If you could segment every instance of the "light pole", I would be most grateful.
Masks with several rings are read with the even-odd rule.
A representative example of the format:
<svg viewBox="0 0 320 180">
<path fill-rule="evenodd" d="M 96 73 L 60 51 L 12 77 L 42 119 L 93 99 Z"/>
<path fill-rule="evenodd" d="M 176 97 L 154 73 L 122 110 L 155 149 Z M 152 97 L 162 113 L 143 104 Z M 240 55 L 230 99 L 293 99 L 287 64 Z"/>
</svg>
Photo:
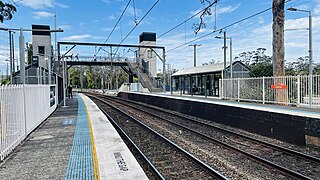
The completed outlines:
<svg viewBox="0 0 320 180">
<path fill-rule="evenodd" d="M 304 10 L 291 7 L 286 10 L 292 11 L 296 11 L 305 12 L 309 13 L 309 29 L 308 27 L 309 33 L 309 90 L 309 105 L 311 108 L 312 104 L 312 100 L 313 86 L 312 80 L 313 70 L 312 64 L 313 62 L 312 47 L 312 17 L 311 10 Z"/>
<path fill-rule="evenodd" d="M 217 36 L 214 38 L 221 39 L 229 39 L 230 41 L 230 78 L 232 79 L 233 78 L 233 74 L 232 59 L 232 38 L 230 37 L 221 37 Z M 224 48 L 226 48 L 225 46 Z"/>
<path fill-rule="evenodd" d="M 192 44 L 188 46 L 193 46 L 194 48 L 194 67 L 196 67 L 196 48 L 197 46 L 201 46 L 201 44 Z"/>
</svg>

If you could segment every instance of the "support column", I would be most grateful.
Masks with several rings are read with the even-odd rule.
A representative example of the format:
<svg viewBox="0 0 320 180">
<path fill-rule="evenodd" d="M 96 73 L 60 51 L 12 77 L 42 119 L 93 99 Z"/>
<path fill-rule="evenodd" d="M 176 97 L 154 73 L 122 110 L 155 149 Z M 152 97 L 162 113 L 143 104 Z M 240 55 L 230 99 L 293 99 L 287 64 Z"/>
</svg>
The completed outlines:
<svg viewBox="0 0 320 180">
<path fill-rule="evenodd" d="M 133 83 L 134 76 L 129 74 L 129 83 Z"/>
<path fill-rule="evenodd" d="M 192 87 L 193 83 L 193 79 L 191 75 L 190 77 L 190 86 L 189 84 L 190 88 L 190 93 L 192 97 L 193 95 L 193 85 Z"/>
<path fill-rule="evenodd" d="M 23 33 L 22 29 L 20 29 L 19 44 L 19 49 L 20 65 L 20 83 L 25 84 L 25 52 L 24 54 L 25 45 Z"/>
<path fill-rule="evenodd" d="M 182 96 L 182 79 L 179 75 L 179 79 L 180 89 L 180 96 Z"/>
<path fill-rule="evenodd" d="M 165 93 L 166 91 L 166 70 L 165 63 L 166 65 L 165 53 L 165 49 L 163 49 L 163 89 Z"/>
</svg>

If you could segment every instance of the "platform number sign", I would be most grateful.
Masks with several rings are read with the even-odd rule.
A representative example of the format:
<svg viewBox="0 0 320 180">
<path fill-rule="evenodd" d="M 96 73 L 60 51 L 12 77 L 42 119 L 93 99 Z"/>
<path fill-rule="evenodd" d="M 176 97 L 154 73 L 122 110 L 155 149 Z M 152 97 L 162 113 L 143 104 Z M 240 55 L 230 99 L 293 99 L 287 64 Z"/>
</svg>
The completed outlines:
<svg viewBox="0 0 320 180">
<path fill-rule="evenodd" d="M 38 67 L 39 65 L 39 57 L 37 56 L 32 56 L 32 67 Z"/>
</svg>

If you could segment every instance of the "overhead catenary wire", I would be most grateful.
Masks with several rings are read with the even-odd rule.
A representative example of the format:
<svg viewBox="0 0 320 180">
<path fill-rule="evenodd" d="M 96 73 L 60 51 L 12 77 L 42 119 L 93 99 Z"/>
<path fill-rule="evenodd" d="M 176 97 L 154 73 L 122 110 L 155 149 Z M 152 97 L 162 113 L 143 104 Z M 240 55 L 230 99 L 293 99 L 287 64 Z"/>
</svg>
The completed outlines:
<svg viewBox="0 0 320 180">
<path fill-rule="evenodd" d="M 122 12 L 122 13 L 118 19 L 115 25 L 110 33 L 104 43 L 104 44 L 108 41 L 115 29 L 118 25 L 118 24 L 122 18 L 127 9 L 129 5 L 132 0 L 129 0 L 126 6 Z"/>
<path fill-rule="evenodd" d="M 122 12 L 116 23 L 113 28 L 109 34 L 107 38 L 104 42 L 105 45 L 109 39 L 116 28 L 121 20 L 129 5 L 132 0 L 129 0 Z M 96 56 L 100 51 L 100 47 L 97 52 L 95 52 L 94 56 Z"/>
<path fill-rule="evenodd" d="M 128 37 L 135 29 L 143 20 L 151 11 L 158 3 L 160 0 L 157 0 L 153 5 L 144 15 L 136 24 L 131 30 L 119 44 L 120 45 L 127 39 L 125 38 L 129 38 Z"/>
<path fill-rule="evenodd" d="M 144 15 L 135 25 L 129 32 L 121 41 L 118 45 L 121 45 L 129 36 L 136 28 L 144 19 L 151 11 L 159 2 L 161 0 L 157 0 L 152 6 Z M 115 53 L 117 53 L 117 52 L 119 48 L 118 46 Z"/>
<path fill-rule="evenodd" d="M 184 24 L 189 21 L 195 17 L 209 8 L 220 1 L 221 0 L 216 0 L 210 4 L 205 8 L 201 10 L 195 14 L 191 16 L 185 20 L 173 27 L 167 31 L 158 36 L 157 39 L 161 38 L 162 37 L 170 32 Z"/>
<path fill-rule="evenodd" d="M 234 22 L 221 28 L 217 30 L 215 30 L 200 37 L 199 37 L 187 42 L 173 48 L 166 51 L 166 52 L 170 52 L 175 50 L 181 47 L 194 42 L 199 40 L 216 33 L 219 32 L 219 33 L 228 28 L 241 22 L 245 21 L 254 17 L 261 14 L 266 12 L 272 9 L 272 7 L 268 8 L 259 12 L 244 18 Z M 285 3 L 292 1 L 293 0 L 286 0 Z"/>
</svg>

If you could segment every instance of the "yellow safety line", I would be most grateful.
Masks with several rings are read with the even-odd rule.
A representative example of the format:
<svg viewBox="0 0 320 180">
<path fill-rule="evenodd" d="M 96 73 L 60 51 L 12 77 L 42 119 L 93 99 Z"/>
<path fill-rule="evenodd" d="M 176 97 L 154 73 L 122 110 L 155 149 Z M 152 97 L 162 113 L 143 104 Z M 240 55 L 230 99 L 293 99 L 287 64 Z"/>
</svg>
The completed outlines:
<svg viewBox="0 0 320 180">
<path fill-rule="evenodd" d="M 85 101 L 83 99 L 84 104 L 86 108 L 86 112 L 88 119 L 89 126 L 90 130 L 90 137 L 92 145 L 92 156 L 94 168 L 94 179 L 96 180 L 100 180 L 100 176 L 98 164 L 98 160 L 97 156 L 96 149 L 94 141 L 92 126 L 91 119 L 89 114 L 87 105 Z"/>
</svg>

